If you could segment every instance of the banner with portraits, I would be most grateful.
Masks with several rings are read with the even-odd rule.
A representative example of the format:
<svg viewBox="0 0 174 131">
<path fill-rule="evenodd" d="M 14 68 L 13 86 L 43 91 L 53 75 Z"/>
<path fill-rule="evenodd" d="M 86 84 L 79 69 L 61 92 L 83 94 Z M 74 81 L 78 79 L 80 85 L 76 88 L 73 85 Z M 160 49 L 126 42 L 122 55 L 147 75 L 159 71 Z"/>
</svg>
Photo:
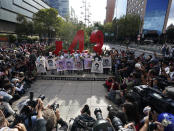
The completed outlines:
<svg viewBox="0 0 174 131">
<path fill-rule="evenodd" d="M 37 72 L 40 73 L 46 73 L 46 67 L 45 69 L 46 65 L 46 61 L 45 57 L 41 56 L 37 58 L 36 63 Z"/>
<path fill-rule="evenodd" d="M 72 59 L 66 59 L 65 64 L 66 70 L 70 70 L 69 71 L 74 69 L 74 60 Z"/>
<path fill-rule="evenodd" d="M 57 60 L 56 63 L 57 71 L 60 72 L 58 71 L 62 71 L 66 70 L 65 60 L 63 59 L 61 60 Z"/>
<path fill-rule="evenodd" d="M 112 66 L 111 57 L 110 56 L 108 57 L 104 57 L 102 58 L 103 64 L 103 68 L 111 68 Z"/>
<path fill-rule="evenodd" d="M 74 61 L 74 70 L 83 70 L 83 61 L 81 60 L 78 60 Z"/>
<path fill-rule="evenodd" d="M 47 70 L 52 70 L 56 69 L 56 63 L 54 58 L 50 59 L 47 59 L 46 64 L 47 62 Z"/>
<path fill-rule="evenodd" d="M 48 58 L 46 59 L 45 57 L 41 58 L 38 57 L 36 64 L 38 72 L 42 73 L 46 72 L 46 68 L 47 66 L 47 70 L 52 70 L 57 69 L 58 73 L 59 71 L 63 71 L 78 70 L 91 69 L 91 72 L 98 73 L 103 73 L 103 68 L 111 68 L 112 66 L 112 64 L 111 57 L 103 57 L 99 62 L 98 60 L 92 61 L 92 58 L 83 58 L 83 60 L 79 58 L 79 59 L 70 58 L 66 58 L 54 60 L 57 58 Z"/>
<path fill-rule="evenodd" d="M 85 58 L 84 61 L 84 69 L 91 69 L 92 65 L 92 58 Z"/>
<path fill-rule="evenodd" d="M 92 64 L 91 72 L 96 73 L 103 73 L 103 65 L 102 61 L 93 61 Z"/>
</svg>

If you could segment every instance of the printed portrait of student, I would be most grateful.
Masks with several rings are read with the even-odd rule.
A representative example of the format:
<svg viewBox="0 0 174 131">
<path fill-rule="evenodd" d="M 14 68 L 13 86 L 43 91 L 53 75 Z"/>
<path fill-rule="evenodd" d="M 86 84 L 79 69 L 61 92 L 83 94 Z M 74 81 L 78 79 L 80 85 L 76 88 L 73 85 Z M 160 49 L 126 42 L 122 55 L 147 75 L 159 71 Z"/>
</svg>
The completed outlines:
<svg viewBox="0 0 174 131">
<path fill-rule="evenodd" d="M 82 65 L 81 61 L 78 61 L 75 65 L 76 70 L 77 68 L 76 73 L 78 74 L 82 74 L 83 70 L 80 69 L 82 69 Z"/>
<path fill-rule="evenodd" d="M 48 60 L 48 64 L 50 67 L 53 66 L 53 60 Z"/>
<path fill-rule="evenodd" d="M 96 72 L 100 72 L 99 66 L 100 67 L 99 63 L 96 63 L 95 66 L 95 70 Z"/>
<path fill-rule="evenodd" d="M 104 70 L 103 68 L 104 74 L 108 74 L 109 73 L 109 69 L 108 66 L 110 66 L 110 63 L 108 59 L 104 59 L 103 62 L 103 66 Z"/>
<path fill-rule="evenodd" d="M 71 61 L 67 61 L 66 64 L 66 68 L 68 72 L 68 74 L 72 74 L 73 67 L 73 63 Z"/>
<path fill-rule="evenodd" d="M 58 66 L 59 70 L 59 74 L 61 75 L 64 75 L 64 65 L 62 61 L 59 62 L 59 68 Z"/>
</svg>

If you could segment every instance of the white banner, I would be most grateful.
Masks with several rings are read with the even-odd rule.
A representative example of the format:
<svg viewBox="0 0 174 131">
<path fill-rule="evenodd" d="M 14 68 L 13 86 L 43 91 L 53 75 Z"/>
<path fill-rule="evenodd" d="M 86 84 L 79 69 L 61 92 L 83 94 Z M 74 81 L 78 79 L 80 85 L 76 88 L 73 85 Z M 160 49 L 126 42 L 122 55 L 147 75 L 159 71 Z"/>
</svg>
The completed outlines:
<svg viewBox="0 0 174 131">
<path fill-rule="evenodd" d="M 103 73 L 103 66 L 102 61 L 93 61 L 92 64 L 91 72 L 98 73 Z"/>
<path fill-rule="evenodd" d="M 47 65 L 47 70 L 51 70 L 56 69 L 56 63 L 54 58 L 50 59 L 47 59 L 47 63 L 46 61 Z"/>
<path fill-rule="evenodd" d="M 108 57 L 104 57 L 102 58 L 103 64 L 103 68 L 111 68 L 112 66 L 111 57 L 110 56 Z"/>
<path fill-rule="evenodd" d="M 85 58 L 84 61 L 84 69 L 91 69 L 92 67 L 92 59 L 90 58 Z"/>
<path fill-rule="evenodd" d="M 83 61 L 81 60 L 77 60 L 79 61 L 74 61 L 74 70 L 83 70 Z"/>
<path fill-rule="evenodd" d="M 40 73 L 45 73 L 46 71 L 46 60 L 44 56 L 41 56 L 37 58 L 36 62 L 37 72 Z"/>
<path fill-rule="evenodd" d="M 67 70 L 73 70 L 74 68 L 74 60 L 72 59 L 66 59 L 65 63 L 66 69 Z"/>
<path fill-rule="evenodd" d="M 57 71 L 59 71 L 57 72 L 62 71 L 66 70 L 65 61 L 64 59 L 60 60 L 57 60 L 56 63 Z"/>
</svg>

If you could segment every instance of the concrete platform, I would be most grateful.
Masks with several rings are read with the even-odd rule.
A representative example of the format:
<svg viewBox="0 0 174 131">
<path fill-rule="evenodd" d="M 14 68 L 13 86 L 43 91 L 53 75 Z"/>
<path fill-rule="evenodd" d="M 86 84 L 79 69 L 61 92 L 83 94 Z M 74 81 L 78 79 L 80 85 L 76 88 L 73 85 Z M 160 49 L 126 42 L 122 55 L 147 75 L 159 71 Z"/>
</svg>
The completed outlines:
<svg viewBox="0 0 174 131">
<path fill-rule="evenodd" d="M 69 74 L 61 75 L 55 75 L 57 74 L 53 75 L 49 75 L 49 74 L 47 75 L 38 75 L 37 78 L 39 80 L 61 80 L 76 81 L 104 81 L 109 77 L 113 77 L 113 75 L 99 74 L 77 74 L 67 75 Z"/>
<path fill-rule="evenodd" d="M 109 104 L 113 104 L 110 101 L 105 98 L 105 94 L 107 93 L 106 89 L 103 86 L 104 81 L 72 81 L 52 80 L 37 80 L 32 86 L 28 93 L 23 97 L 19 100 L 14 103 L 13 105 L 15 105 L 14 108 L 22 101 L 28 98 L 29 94 L 30 91 L 34 92 L 34 96 L 37 97 L 41 94 L 44 94 L 46 98 L 45 97 L 44 104 L 45 106 L 51 104 L 56 101 L 56 102 L 60 104 L 60 109 L 59 107 L 60 113 L 62 118 L 68 122 L 69 122 L 70 118 L 74 118 L 80 114 L 80 111 L 85 104 L 88 104 L 90 107 L 92 116 L 95 118 L 94 111 L 97 107 L 101 108 L 102 112 L 104 118 L 106 118 L 108 114 L 107 107 Z"/>
</svg>

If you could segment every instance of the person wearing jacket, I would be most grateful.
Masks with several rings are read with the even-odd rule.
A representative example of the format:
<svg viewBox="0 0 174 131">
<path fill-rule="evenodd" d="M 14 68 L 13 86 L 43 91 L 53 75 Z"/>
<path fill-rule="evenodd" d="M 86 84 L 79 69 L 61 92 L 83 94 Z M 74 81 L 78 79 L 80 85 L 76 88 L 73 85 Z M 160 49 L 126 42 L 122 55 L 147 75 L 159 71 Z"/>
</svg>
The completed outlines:
<svg viewBox="0 0 174 131">
<path fill-rule="evenodd" d="M 81 115 L 77 116 L 74 121 L 72 126 L 71 131 L 78 131 L 79 129 L 83 129 L 84 131 L 88 130 L 86 131 L 91 131 L 93 126 L 94 125 L 96 121 L 95 119 L 91 117 L 91 113 L 88 105 L 85 105 L 81 111 Z"/>
</svg>

